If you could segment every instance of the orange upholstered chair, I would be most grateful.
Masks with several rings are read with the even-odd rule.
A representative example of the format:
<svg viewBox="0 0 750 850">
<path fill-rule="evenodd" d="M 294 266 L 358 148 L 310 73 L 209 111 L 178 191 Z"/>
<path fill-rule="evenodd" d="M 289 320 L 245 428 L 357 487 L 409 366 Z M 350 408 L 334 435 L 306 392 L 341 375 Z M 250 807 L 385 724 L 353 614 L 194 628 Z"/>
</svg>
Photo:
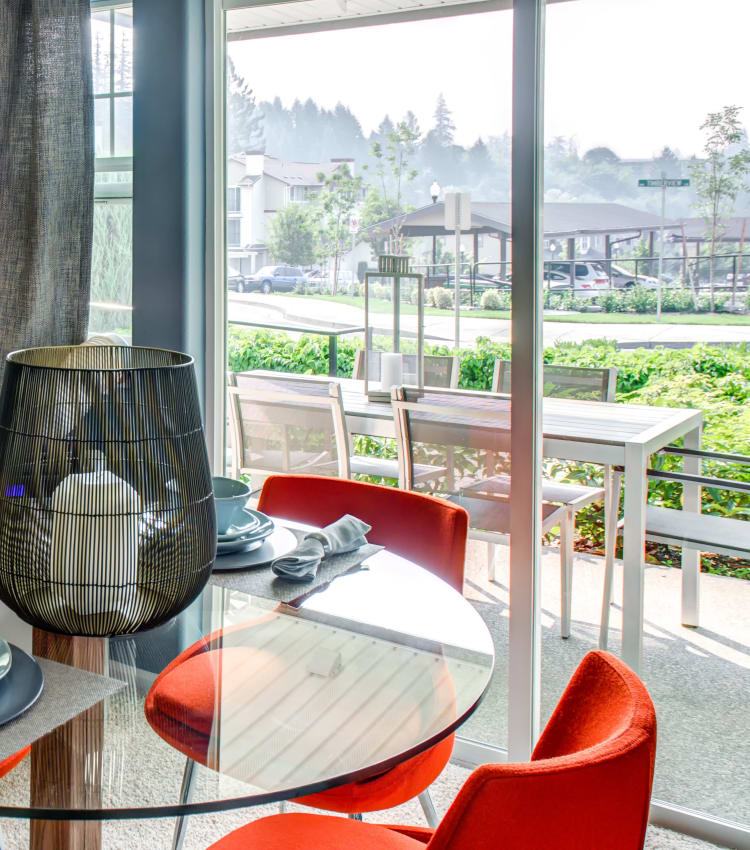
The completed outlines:
<svg viewBox="0 0 750 850">
<path fill-rule="evenodd" d="M 22 760 L 28 756 L 31 750 L 30 746 L 25 748 L 6 758 L 0 762 L 0 779 L 17 766 Z"/>
<path fill-rule="evenodd" d="M 332 523 L 347 512 L 373 526 L 366 539 L 420 564 L 443 579 L 457 590 L 462 591 L 468 515 L 464 509 L 432 497 L 388 487 L 329 477 L 296 475 L 274 475 L 265 480 L 258 506 L 259 510 L 271 515 L 320 527 Z M 219 632 L 201 640 L 183 652 L 155 680 L 146 698 L 145 711 L 147 720 L 158 734 L 190 758 L 205 764 L 209 746 L 210 714 L 215 703 L 216 653 L 199 658 L 217 647 Z M 318 808 L 351 814 L 391 808 L 419 795 L 428 821 L 435 825 L 436 817 L 426 790 L 443 769 L 452 753 L 453 735 L 433 747 L 378 777 L 346 785 L 303 798 L 299 802 Z M 249 628 L 253 624 L 244 624 L 233 628 Z M 224 665 L 222 674 L 226 679 L 227 669 Z"/>
<path fill-rule="evenodd" d="M 612 655 L 600 651 L 588 653 L 573 676 L 534 751 L 531 763 L 486 765 L 472 773 L 436 830 L 411 827 L 381 826 L 316 814 L 287 814 L 263 818 L 237 830 L 211 846 L 210 850 L 348 850 L 425 850 L 505 850 L 531 850 L 538 847 L 559 850 L 637 850 L 643 846 L 647 822 L 656 744 L 656 721 L 653 705 L 646 689 L 636 675 Z"/>
<path fill-rule="evenodd" d="M 463 591 L 464 563 L 469 514 L 444 500 L 383 486 L 330 477 L 297 475 L 274 475 L 265 480 L 257 508 L 264 513 L 321 527 L 334 522 L 344 513 L 353 514 L 373 527 L 367 536 L 369 542 L 385 546 L 388 550 L 414 561 L 440 577 L 459 591 Z"/>
</svg>

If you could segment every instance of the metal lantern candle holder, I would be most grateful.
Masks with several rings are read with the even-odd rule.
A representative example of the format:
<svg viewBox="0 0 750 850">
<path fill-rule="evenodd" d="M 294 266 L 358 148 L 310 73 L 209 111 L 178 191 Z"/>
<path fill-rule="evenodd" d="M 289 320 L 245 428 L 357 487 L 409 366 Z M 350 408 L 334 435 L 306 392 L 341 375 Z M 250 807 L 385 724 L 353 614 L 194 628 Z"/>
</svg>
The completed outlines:
<svg viewBox="0 0 750 850">
<path fill-rule="evenodd" d="M 213 490 L 201 420 L 193 361 L 188 355 L 157 349 L 130 347 L 73 346 L 21 350 L 8 355 L 0 404 L 0 599 L 26 621 L 44 630 L 71 635 L 99 637 L 130 633 L 159 625 L 185 608 L 201 591 L 211 575 L 217 540 Z"/>
<path fill-rule="evenodd" d="M 403 384 L 424 387 L 424 274 L 409 271 L 409 257 L 403 256 L 385 255 L 378 258 L 378 272 L 369 271 L 365 273 L 364 286 L 365 314 L 365 348 L 364 367 L 365 389 L 368 397 L 374 400 L 390 401 L 391 387 Z M 402 320 L 402 304 L 417 307 L 417 322 L 416 333 L 403 327 Z M 373 309 L 374 300 L 389 301 L 392 306 L 389 327 L 382 327 L 383 319 L 387 314 Z"/>
</svg>

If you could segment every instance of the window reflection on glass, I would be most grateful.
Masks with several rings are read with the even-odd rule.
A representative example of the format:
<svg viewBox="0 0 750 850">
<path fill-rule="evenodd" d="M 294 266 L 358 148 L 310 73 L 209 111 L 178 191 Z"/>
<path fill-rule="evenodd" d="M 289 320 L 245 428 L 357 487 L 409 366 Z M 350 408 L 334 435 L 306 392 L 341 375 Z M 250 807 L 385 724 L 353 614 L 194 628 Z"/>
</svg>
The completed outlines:
<svg viewBox="0 0 750 850">
<path fill-rule="evenodd" d="M 130 92 L 133 88 L 133 20 L 132 9 L 115 10 L 114 17 L 114 90 L 118 92 Z"/>
<path fill-rule="evenodd" d="M 132 201 L 98 201 L 95 205 L 94 218 L 91 292 L 90 332 L 116 331 L 129 336 L 131 331 L 131 314 L 129 308 L 132 302 Z"/>
<path fill-rule="evenodd" d="M 92 50 L 92 63 L 94 94 L 107 93 L 110 88 L 110 66 L 111 62 L 110 45 L 110 11 L 97 11 L 92 13 L 91 20 Z"/>
<path fill-rule="evenodd" d="M 111 140 L 110 103 L 109 99 L 96 99 L 94 102 L 94 122 L 95 144 L 95 155 L 98 157 L 109 156 L 111 149 Z"/>
<path fill-rule="evenodd" d="M 132 154 L 132 121 L 133 101 L 132 96 L 114 98 L 114 110 L 115 108 L 114 121 L 115 130 L 114 139 L 114 156 L 128 156 Z"/>
</svg>

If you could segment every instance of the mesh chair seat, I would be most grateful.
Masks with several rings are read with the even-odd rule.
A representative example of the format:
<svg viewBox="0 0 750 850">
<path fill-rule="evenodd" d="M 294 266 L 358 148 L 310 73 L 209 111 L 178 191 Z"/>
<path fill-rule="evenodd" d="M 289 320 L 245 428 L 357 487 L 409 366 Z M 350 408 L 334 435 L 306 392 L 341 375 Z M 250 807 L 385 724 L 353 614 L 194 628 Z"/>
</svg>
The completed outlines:
<svg viewBox="0 0 750 850">
<path fill-rule="evenodd" d="M 542 486 L 542 501 L 568 507 L 573 506 L 577 509 L 587 504 L 601 500 L 604 495 L 604 488 L 560 482 L 552 479 L 543 479 Z M 482 480 L 461 489 L 463 493 L 482 496 L 504 496 L 509 497 L 511 493 L 511 484 L 510 477 L 506 475 L 497 475 Z"/>
<path fill-rule="evenodd" d="M 371 456 L 352 456 L 350 463 L 351 471 L 357 474 L 395 479 L 399 479 L 399 470 L 398 461 L 394 459 L 382 458 Z M 423 464 L 415 464 L 414 473 L 416 480 L 423 482 L 439 478 L 445 475 L 447 471 L 445 467 L 439 467 Z"/>
<path fill-rule="evenodd" d="M 510 516 L 511 504 L 509 499 L 489 498 L 478 496 L 467 496 L 462 492 L 448 497 L 449 501 L 465 509 L 469 514 L 469 520 L 472 531 L 487 532 L 495 534 L 508 535 L 510 531 Z M 565 509 L 558 505 L 542 503 L 542 528 L 545 533 L 559 523 L 564 515 Z"/>
</svg>

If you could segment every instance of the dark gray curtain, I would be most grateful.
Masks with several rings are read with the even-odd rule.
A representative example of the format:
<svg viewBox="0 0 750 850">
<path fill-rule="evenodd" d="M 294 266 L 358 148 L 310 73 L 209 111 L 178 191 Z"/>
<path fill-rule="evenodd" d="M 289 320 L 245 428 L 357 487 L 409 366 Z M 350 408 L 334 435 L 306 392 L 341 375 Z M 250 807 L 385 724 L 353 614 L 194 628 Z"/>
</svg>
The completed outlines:
<svg viewBox="0 0 750 850">
<path fill-rule="evenodd" d="M 88 322 L 93 216 L 94 149 L 93 144 L 93 107 L 89 0 L 0 0 L 0 375 L 9 350 L 30 346 L 74 344 L 84 340 Z"/>
</svg>

